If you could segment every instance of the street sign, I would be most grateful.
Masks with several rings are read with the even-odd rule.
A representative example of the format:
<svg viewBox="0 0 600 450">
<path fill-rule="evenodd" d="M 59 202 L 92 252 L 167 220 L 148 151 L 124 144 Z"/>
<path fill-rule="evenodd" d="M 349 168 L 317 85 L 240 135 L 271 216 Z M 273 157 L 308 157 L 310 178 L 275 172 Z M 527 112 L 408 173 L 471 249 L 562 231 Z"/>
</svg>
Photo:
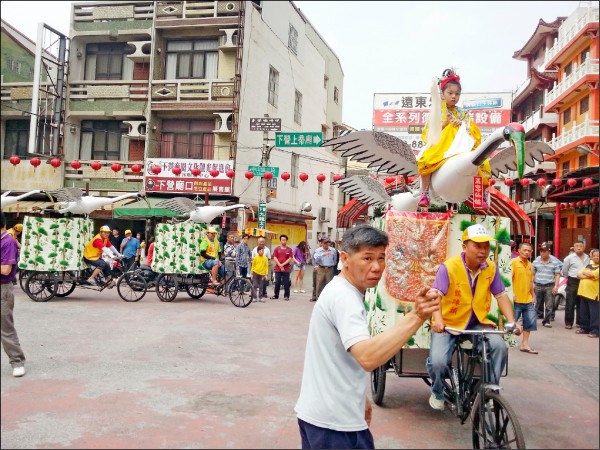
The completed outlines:
<svg viewBox="0 0 600 450">
<path fill-rule="evenodd" d="M 276 118 L 264 117 L 262 118 L 250 118 L 250 131 L 281 131 L 281 118 Z"/>
<path fill-rule="evenodd" d="M 291 133 L 279 132 L 276 135 L 276 141 L 275 145 L 278 147 L 319 147 L 323 140 L 322 132 L 295 132 Z"/>
<path fill-rule="evenodd" d="M 266 202 L 261 201 L 259 202 L 258 211 L 258 228 L 265 229 L 266 229 L 267 206 Z"/>
<path fill-rule="evenodd" d="M 248 166 L 248 170 L 252 172 L 255 175 L 253 176 L 262 177 L 267 171 L 272 173 L 274 178 L 279 176 L 279 167 L 263 166 Z"/>
</svg>

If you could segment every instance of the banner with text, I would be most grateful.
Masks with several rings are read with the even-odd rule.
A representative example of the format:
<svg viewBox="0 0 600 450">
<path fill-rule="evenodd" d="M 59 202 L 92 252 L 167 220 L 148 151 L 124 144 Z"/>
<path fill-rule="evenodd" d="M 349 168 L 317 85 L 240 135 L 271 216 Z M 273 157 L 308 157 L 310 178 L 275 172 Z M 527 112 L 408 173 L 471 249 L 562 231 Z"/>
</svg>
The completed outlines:
<svg viewBox="0 0 600 450">
<path fill-rule="evenodd" d="M 166 158 L 150 158 L 146 160 L 144 185 L 147 192 L 209 193 L 214 194 L 232 194 L 232 180 L 226 175 L 226 171 L 233 168 L 233 160 L 210 160 Z M 209 172 L 214 169 L 219 171 L 218 177 L 213 177 Z M 153 166 L 161 167 L 159 173 L 153 173 Z M 177 166 L 181 171 L 178 175 L 172 171 Z M 195 168 L 200 171 L 196 177 L 192 172 Z"/>
</svg>

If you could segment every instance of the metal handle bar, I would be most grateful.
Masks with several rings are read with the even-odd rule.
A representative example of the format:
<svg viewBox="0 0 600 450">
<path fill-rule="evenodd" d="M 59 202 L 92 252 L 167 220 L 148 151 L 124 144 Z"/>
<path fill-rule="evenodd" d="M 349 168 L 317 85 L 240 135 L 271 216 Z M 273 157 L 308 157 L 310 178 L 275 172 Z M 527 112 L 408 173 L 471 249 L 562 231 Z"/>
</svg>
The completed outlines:
<svg viewBox="0 0 600 450">
<path fill-rule="evenodd" d="M 516 329 L 517 328 L 513 328 L 501 330 L 494 329 L 486 330 L 466 330 L 458 329 L 446 326 L 444 329 L 446 331 L 452 332 L 460 334 L 482 335 L 489 334 L 511 334 L 515 333 Z"/>
</svg>

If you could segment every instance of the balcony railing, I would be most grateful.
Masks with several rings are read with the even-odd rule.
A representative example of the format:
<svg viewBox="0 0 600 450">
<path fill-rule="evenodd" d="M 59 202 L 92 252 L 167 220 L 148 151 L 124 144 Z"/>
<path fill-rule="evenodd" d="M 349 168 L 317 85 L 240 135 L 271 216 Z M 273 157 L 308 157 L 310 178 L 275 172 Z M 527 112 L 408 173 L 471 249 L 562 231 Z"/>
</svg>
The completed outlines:
<svg viewBox="0 0 600 450">
<path fill-rule="evenodd" d="M 548 144 L 556 151 L 580 139 L 587 137 L 593 137 L 597 138 L 600 130 L 599 121 L 587 120 L 572 128 L 558 136 L 554 137 Z"/>
<path fill-rule="evenodd" d="M 599 21 L 599 10 L 590 8 L 586 12 L 579 17 L 575 22 L 563 30 L 563 26 L 560 26 L 558 38 L 551 49 L 547 50 L 544 65 L 546 68 L 549 62 L 563 49 L 564 49 L 577 34 L 581 30 L 590 23 L 597 22 Z"/>
<path fill-rule="evenodd" d="M 542 106 L 539 109 L 535 111 L 525 119 L 522 123 L 525 129 L 526 133 L 536 129 L 541 124 L 558 124 L 558 113 L 552 113 L 544 112 Z"/>
<path fill-rule="evenodd" d="M 157 2 L 157 9 L 156 13 L 158 20 L 164 19 L 179 18 L 183 19 L 192 18 L 218 17 L 227 16 L 237 16 L 239 12 L 240 4 L 239 0 L 231 1 L 167 1 Z"/>
<path fill-rule="evenodd" d="M 2 83 L 0 87 L 0 101 L 32 100 L 33 88 L 33 82 L 13 82 L 11 83 Z M 49 82 L 42 82 L 40 85 L 40 98 L 46 96 L 45 91 L 54 92 L 53 85 Z"/>
<path fill-rule="evenodd" d="M 72 184 L 67 180 L 76 181 L 85 181 L 98 180 L 113 181 L 116 183 L 130 182 L 135 183 L 139 183 L 143 182 L 144 170 L 144 161 L 100 161 L 102 167 L 96 171 L 91 168 L 90 164 L 95 161 L 89 160 L 80 160 L 81 166 L 79 169 L 74 169 L 68 164 L 65 165 L 65 186 L 69 186 Z M 135 164 L 141 165 L 142 169 L 139 173 L 134 173 L 130 168 Z M 116 172 L 112 171 L 111 165 L 118 162 L 122 167 L 120 171 Z M 127 186 L 121 184 L 119 188 L 113 186 L 112 190 L 132 190 Z"/>
<path fill-rule="evenodd" d="M 218 80 L 189 80 L 157 80 L 152 82 L 152 102 L 192 101 L 232 101 L 234 85 L 232 81 Z"/>
<path fill-rule="evenodd" d="M 147 81 L 113 80 L 102 80 L 100 81 L 88 80 L 75 81 L 70 83 L 70 100 L 92 100 L 101 99 L 136 100 L 145 101 L 148 97 L 148 85 Z"/>
<path fill-rule="evenodd" d="M 147 1 L 143 2 L 137 1 L 108 1 L 106 2 L 96 2 L 74 3 L 73 8 L 73 21 L 76 31 L 80 28 L 76 25 L 85 23 L 96 22 L 125 21 L 151 20 L 153 16 L 153 1 Z"/>
<path fill-rule="evenodd" d="M 580 80 L 586 76 L 591 75 L 598 77 L 599 67 L 599 59 L 588 59 L 582 64 L 574 68 L 572 73 L 567 76 L 559 83 L 558 83 L 554 89 L 547 93 L 546 98 L 546 104 L 548 105 L 555 101 L 559 97 L 575 85 Z"/>
</svg>

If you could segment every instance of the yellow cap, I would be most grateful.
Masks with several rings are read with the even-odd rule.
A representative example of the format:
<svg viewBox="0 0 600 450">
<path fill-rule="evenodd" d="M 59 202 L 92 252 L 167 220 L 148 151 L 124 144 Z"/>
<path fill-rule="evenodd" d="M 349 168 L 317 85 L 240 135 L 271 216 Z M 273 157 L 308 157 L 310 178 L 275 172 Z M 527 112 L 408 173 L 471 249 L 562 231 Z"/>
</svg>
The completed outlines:
<svg viewBox="0 0 600 450">
<path fill-rule="evenodd" d="M 209 227 L 207 231 L 207 233 L 216 233 L 217 231 L 215 227 Z"/>
<path fill-rule="evenodd" d="M 124 232 L 125 235 L 133 233 L 130 231 L 132 230 L 127 229 L 129 230 L 125 230 L 125 234 Z"/>
<path fill-rule="evenodd" d="M 494 241 L 495 239 L 490 236 L 484 226 L 480 224 L 475 224 L 477 225 L 472 225 L 467 228 L 464 232 L 462 236 L 462 242 L 469 240 L 480 243 L 485 242 Z"/>
<path fill-rule="evenodd" d="M 100 230 L 101 232 L 105 231 L 103 232 L 110 232 L 111 230 L 109 226 L 105 225 L 101 227 Z"/>
<path fill-rule="evenodd" d="M 23 228 L 23 225 L 19 223 L 14 226 L 14 229 L 19 232 L 21 232 Z"/>
</svg>

